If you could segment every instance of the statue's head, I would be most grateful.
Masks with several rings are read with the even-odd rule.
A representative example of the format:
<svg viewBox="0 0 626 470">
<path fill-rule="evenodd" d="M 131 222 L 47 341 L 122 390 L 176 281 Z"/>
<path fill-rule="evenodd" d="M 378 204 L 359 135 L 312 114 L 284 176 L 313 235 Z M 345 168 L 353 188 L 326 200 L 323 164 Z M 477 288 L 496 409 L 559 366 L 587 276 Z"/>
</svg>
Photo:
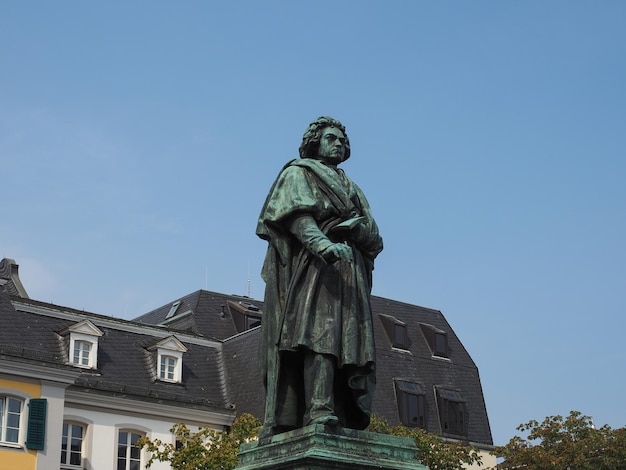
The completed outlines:
<svg viewBox="0 0 626 470">
<path fill-rule="evenodd" d="M 327 116 L 323 116 L 318 118 L 310 124 L 305 132 L 299 150 L 300 158 L 318 158 L 320 142 L 324 129 L 331 127 L 340 130 L 345 138 L 345 153 L 342 161 L 347 160 L 350 156 L 350 143 L 345 128 L 340 121 Z"/>
</svg>

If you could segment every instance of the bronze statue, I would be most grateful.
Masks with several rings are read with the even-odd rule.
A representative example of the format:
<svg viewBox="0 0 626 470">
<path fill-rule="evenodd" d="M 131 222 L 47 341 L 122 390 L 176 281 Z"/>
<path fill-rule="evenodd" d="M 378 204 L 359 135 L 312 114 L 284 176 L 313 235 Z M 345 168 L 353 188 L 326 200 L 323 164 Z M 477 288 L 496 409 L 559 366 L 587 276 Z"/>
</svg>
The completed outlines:
<svg viewBox="0 0 626 470">
<path fill-rule="evenodd" d="M 310 124 L 304 135 L 299 151 L 300 158 L 291 161 L 284 166 L 270 190 L 260 215 L 256 234 L 269 242 L 262 273 L 266 286 L 262 327 L 261 360 L 266 390 L 266 409 L 262 437 L 313 424 L 365 429 L 369 423 L 375 380 L 375 350 L 370 297 L 374 259 L 384 246 L 363 191 L 336 166 L 350 157 L 350 144 L 344 125 L 329 117 L 320 117 Z"/>
</svg>

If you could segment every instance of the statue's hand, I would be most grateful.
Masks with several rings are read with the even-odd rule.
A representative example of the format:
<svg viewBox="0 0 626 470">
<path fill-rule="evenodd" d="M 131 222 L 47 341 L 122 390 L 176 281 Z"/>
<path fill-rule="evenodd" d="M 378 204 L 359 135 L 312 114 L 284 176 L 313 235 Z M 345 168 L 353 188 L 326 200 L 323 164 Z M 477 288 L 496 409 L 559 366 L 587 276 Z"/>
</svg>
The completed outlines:
<svg viewBox="0 0 626 470">
<path fill-rule="evenodd" d="M 353 256 L 352 249 L 349 245 L 342 243 L 334 243 L 324 250 L 321 254 L 325 261 L 332 263 L 340 260 L 349 262 L 353 262 Z"/>
<path fill-rule="evenodd" d="M 358 244 L 362 244 L 367 242 L 369 234 L 369 230 L 365 223 L 360 223 L 351 230 L 350 235 L 350 239 Z"/>
</svg>

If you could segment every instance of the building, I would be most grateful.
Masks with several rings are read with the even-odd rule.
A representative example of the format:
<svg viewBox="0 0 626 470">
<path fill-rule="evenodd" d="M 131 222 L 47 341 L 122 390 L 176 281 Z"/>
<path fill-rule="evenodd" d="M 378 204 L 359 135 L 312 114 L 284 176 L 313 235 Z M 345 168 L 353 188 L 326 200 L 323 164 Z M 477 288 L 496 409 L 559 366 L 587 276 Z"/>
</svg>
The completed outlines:
<svg viewBox="0 0 626 470">
<path fill-rule="evenodd" d="M 133 320 L 128 321 L 31 300 L 19 280 L 16 262 L 4 259 L 0 265 L 0 406 L 3 411 L 0 438 L 0 470 L 57 468 L 70 469 L 130 469 L 133 462 L 146 460 L 131 444 L 142 435 L 171 442 L 170 426 L 181 421 L 192 427 L 208 424 L 218 430 L 229 426 L 238 413 L 248 412 L 258 417 L 263 417 L 264 395 L 257 359 L 263 303 L 250 298 L 201 290 L 178 299 Z M 472 443 L 484 451 L 484 462 L 495 466 L 495 458 L 488 455 L 492 440 L 478 369 L 441 312 L 374 296 L 372 300 L 377 349 L 377 388 L 373 411 L 393 424 L 422 427 L 447 439 Z M 43 409 L 38 425 L 31 421 L 30 414 L 38 402 Z M 31 437 L 31 429 L 41 429 L 38 444 Z"/>
<path fill-rule="evenodd" d="M 177 422 L 185 422 L 189 427 L 209 425 L 220 431 L 231 425 L 235 417 L 235 407 L 229 397 L 221 343 L 192 333 L 132 322 L 58 306 L 29 299 L 17 276 L 17 267 L 12 260 L 3 260 L 0 269 L 4 281 L 0 287 L 0 470 L 101 469 L 133 470 L 147 458 L 134 444 L 141 435 L 171 443 L 173 438 L 169 430 Z M 155 463 L 153 469 L 167 469 L 170 465 Z"/>
</svg>

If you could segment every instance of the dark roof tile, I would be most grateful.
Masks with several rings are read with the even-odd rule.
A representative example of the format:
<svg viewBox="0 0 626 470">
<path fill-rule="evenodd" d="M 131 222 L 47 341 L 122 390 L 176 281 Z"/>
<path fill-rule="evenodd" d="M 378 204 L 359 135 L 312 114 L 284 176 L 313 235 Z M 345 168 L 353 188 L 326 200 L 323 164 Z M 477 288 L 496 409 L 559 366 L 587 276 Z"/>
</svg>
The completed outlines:
<svg viewBox="0 0 626 470">
<path fill-rule="evenodd" d="M 161 329 L 125 321 L 119 322 L 111 318 L 82 312 L 73 319 L 68 309 L 14 297 L 12 302 L 5 293 L 0 293 L 0 351 L 8 355 L 38 357 L 64 364 L 68 361 L 67 346 L 58 333 L 89 317 L 103 333 L 98 342 L 97 370 L 84 370 L 72 388 L 96 389 L 101 392 L 112 392 L 141 397 L 165 399 L 190 404 L 205 403 L 217 408 L 229 409 L 223 362 L 221 358 L 221 343 L 211 344 L 202 338 L 181 340 L 187 349 L 183 356 L 182 384 L 157 381 L 155 368 L 156 354 L 151 354 L 146 348 L 164 338 Z M 47 306 L 46 314 L 32 313 L 25 306 Z"/>
</svg>

